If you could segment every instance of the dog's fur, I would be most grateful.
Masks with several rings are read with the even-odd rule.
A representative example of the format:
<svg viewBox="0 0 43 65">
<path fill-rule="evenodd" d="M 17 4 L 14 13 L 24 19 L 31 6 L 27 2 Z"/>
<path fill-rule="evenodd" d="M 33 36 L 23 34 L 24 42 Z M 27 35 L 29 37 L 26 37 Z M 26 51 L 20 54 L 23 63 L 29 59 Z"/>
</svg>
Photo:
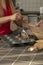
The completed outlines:
<svg viewBox="0 0 43 65">
<path fill-rule="evenodd" d="M 43 49 L 43 27 L 42 26 L 38 27 L 33 26 L 31 27 L 30 28 L 35 36 L 40 40 L 37 40 L 33 47 L 29 47 L 31 48 L 35 48 L 33 49 L 38 50 Z M 28 49 L 29 49 L 29 48 L 28 47 Z M 31 51 L 31 50 L 30 49 L 30 51 Z"/>
<path fill-rule="evenodd" d="M 35 49 L 39 50 L 43 49 L 43 40 L 40 40 L 36 41 L 36 42 L 33 47 L 35 47 Z"/>
<path fill-rule="evenodd" d="M 33 48 L 32 52 L 33 51 L 35 50 L 36 51 L 43 49 L 43 40 L 37 40 L 35 44 L 29 48 L 28 47 L 28 51 L 31 51 L 31 48 Z"/>
</svg>

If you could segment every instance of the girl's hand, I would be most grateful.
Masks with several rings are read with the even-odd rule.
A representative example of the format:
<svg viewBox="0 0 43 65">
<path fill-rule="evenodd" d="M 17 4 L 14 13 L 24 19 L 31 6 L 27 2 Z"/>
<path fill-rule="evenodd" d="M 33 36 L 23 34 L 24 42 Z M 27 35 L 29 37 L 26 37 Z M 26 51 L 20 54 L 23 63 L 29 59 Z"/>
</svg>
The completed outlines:
<svg viewBox="0 0 43 65">
<path fill-rule="evenodd" d="M 19 21 L 24 19 L 23 18 L 23 17 L 20 13 L 16 13 L 11 16 L 11 20 Z"/>
<path fill-rule="evenodd" d="M 43 25 L 43 20 L 41 20 L 35 25 L 39 27 Z"/>
</svg>

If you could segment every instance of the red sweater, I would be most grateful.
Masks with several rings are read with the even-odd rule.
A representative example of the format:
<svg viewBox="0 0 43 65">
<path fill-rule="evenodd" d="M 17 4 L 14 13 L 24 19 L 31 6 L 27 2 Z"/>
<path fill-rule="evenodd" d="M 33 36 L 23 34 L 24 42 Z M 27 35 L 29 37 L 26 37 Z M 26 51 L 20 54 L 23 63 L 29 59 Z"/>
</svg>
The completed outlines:
<svg viewBox="0 0 43 65">
<path fill-rule="evenodd" d="M 12 31 L 10 29 L 10 22 L 8 20 L 8 22 L 1 25 L 0 26 L 0 35 L 7 34 L 11 33 Z M 12 13 L 9 3 L 6 2 L 6 6 L 7 10 L 6 11 L 3 7 L 3 10 L 4 16 L 8 16 L 12 15 Z"/>
</svg>

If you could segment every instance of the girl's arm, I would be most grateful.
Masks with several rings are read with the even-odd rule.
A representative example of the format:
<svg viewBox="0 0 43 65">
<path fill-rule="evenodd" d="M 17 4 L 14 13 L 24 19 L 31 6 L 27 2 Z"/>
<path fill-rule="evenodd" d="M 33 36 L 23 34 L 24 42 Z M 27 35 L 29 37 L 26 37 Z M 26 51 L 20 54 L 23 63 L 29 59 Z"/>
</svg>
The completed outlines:
<svg viewBox="0 0 43 65">
<path fill-rule="evenodd" d="M 7 16 L 5 17 L 0 17 L 0 24 L 6 23 L 7 22 L 11 20 L 11 16 Z"/>
<path fill-rule="evenodd" d="M 29 24 L 22 19 L 18 21 L 15 21 L 15 23 L 19 26 L 21 26 L 25 28 L 29 28 Z M 16 11 L 12 0 L 8 0 L 10 1 L 10 5 L 12 10 L 13 15 Z M 19 14 L 21 14 L 20 12 Z M 19 15 L 18 14 L 18 16 L 19 16 Z"/>
<path fill-rule="evenodd" d="M 41 20 L 35 25 L 40 27 L 41 24 L 43 24 L 43 20 Z"/>
</svg>

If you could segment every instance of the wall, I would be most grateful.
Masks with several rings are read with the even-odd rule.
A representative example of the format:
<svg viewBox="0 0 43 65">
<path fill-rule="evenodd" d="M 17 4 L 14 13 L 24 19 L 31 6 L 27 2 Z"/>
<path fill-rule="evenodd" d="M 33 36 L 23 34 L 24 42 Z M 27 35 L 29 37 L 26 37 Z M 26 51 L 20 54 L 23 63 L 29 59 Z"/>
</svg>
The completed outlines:
<svg viewBox="0 0 43 65">
<path fill-rule="evenodd" d="M 24 9 L 26 11 L 40 11 L 40 7 L 43 6 L 43 0 L 16 0 L 16 3 L 19 3 L 20 10 L 21 8 Z"/>
</svg>

